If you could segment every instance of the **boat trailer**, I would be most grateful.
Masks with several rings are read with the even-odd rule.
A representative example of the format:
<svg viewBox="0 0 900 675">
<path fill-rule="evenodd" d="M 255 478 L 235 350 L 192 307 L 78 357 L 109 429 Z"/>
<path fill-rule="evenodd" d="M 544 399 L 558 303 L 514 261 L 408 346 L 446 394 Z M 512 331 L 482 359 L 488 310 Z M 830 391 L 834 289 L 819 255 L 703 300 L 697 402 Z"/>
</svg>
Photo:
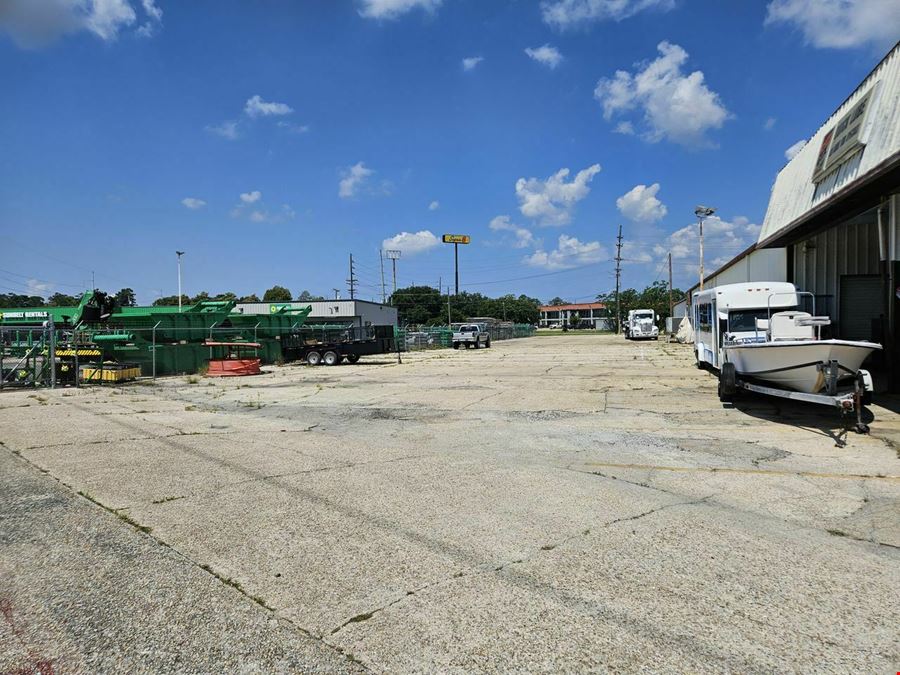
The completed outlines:
<svg viewBox="0 0 900 675">
<path fill-rule="evenodd" d="M 721 402 L 730 402 L 742 390 L 837 408 L 844 420 L 855 413 L 855 423 L 844 425 L 857 433 L 864 434 L 869 433 L 869 426 L 862 420 L 862 412 L 864 405 L 871 402 L 873 386 L 870 372 L 860 369 L 855 375 L 840 365 L 836 360 L 822 362 L 817 366 L 825 375 L 825 394 L 816 394 L 792 391 L 763 385 L 738 378 L 734 364 L 728 361 L 723 364 L 719 374 L 718 393 Z M 838 384 L 842 371 L 854 375 L 852 389 L 839 390 Z"/>
</svg>

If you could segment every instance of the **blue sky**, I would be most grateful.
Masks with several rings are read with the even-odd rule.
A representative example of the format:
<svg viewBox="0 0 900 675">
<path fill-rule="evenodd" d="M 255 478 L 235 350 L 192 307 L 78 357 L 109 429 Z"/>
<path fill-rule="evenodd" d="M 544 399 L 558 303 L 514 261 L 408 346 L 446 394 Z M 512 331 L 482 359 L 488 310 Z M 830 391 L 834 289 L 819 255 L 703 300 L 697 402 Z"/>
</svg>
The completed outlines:
<svg viewBox="0 0 900 675">
<path fill-rule="evenodd" d="M 379 248 L 401 248 L 398 284 L 452 282 L 452 247 L 436 241 L 445 232 L 471 234 L 473 243 L 461 249 L 461 290 L 586 300 L 612 287 L 616 227 L 625 228 L 624 285 L 640 287 L 665 276 L 664 256 L 673 251 L 676 285 L 689 286 L 697 273 L 693 208 L 702 202 L 719 208 L 707 231 L 707 269 L 753 242 L 764 215 L 772 182 L 790 146 L 809 137 L 899 37 L 900 4 L 889 0 L 789 0 L 730 2 L 709 0 L 213 0 L 3 0 L 0 7 L 0 231 L 2 292 L 75 292 L 90 284 L 92 270 L 101 289 L 133 287 L 142 303 L 176 291 L 175 249 L 185 250 L 185 292 L 260 293 L 273 284 L 346 297 L 348 254 L 355 254 L 362 297 L 380 298 Z"/>
</svg>

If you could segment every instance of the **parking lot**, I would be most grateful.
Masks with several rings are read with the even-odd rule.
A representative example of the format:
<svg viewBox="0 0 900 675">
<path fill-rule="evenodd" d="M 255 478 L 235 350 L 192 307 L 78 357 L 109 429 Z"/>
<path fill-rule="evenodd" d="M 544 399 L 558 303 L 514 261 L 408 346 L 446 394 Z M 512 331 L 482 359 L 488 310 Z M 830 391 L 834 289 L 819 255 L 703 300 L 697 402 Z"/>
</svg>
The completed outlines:
<svg viewBox="0 0 900 675">
<path fill-rule="evenodd" d="M 263 376 L 222 380 L 176 377 L 122 387 L 3 392 L 0 408 L 0 672 L 29 672 L 46 664 L 60 671 L 430 671 L 548 672 L 590 670 L 895 672 L 900 666 L 900 416 L 895 399 L 870 407 L 872 436 L 844 435 L 833 411 L 771 399 L 747 398 L 723 407 L 712 375 L 694 368 L 690 346 L 572 333 L 498 342 L 489 349 L 426 351 L 336 367 L 271 366 Z"/>
</svg>

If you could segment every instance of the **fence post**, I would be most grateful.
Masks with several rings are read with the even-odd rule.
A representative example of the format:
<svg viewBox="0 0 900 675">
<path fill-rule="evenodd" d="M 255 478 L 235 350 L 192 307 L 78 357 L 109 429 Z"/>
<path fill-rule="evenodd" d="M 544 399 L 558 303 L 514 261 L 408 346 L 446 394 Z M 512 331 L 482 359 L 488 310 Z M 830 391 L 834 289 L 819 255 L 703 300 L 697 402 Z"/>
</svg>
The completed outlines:
<svg viewBox="0 0 900 675">
<path fill-rule="evenodd" d="M 50 385 L 51 389 L 56 389 L 56 338 L 55 323 L 51 314 L 48 321 L 49 325 L 50 338 L 48 356 L 50 363 Z"/>
<path fill-rule="evenodd" d="M 152 329 L 152 379 L 155 380 L 157 375 L 156 372 L 156 330 L 160 323 L 158 320 Z"/>
</svg>

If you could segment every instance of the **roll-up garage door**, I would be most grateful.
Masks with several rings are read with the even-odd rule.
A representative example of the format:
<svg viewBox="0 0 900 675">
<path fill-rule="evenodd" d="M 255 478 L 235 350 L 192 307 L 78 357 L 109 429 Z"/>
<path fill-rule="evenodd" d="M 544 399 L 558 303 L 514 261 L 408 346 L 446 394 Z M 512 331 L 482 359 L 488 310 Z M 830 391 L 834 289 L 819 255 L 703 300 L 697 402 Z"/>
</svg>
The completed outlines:
<svg viewBox="0 0 900 675">
<path fill-rule="evenodd" d="M 882 278 L 877 275 L 843 275 L 840 279 L 840 320 L 839 330 L 841 339 L 856 340 L 873 340 L 873 320 L 878 319 L 884 315 L 884 294 Z"/>
</svg>

